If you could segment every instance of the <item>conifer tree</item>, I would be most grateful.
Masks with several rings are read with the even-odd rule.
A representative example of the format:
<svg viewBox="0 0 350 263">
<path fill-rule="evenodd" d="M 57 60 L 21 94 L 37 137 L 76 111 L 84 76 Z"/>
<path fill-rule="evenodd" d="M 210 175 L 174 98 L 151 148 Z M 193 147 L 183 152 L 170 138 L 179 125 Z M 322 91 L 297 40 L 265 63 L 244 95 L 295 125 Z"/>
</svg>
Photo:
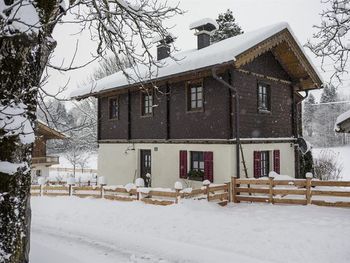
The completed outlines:
<svg viewBox="0 0 350 263">
<path fill-rule="evenodd" d="M 228 10 L 224 13 L 219 14 L 218 18 L 216 20 L 219 26 L 219 29 L 212 35 L 211 40 L 213 42 L 217 42 L 234 36 L 239 35 L 244 33 L 240 26 L 237 24 L 232 12 L 230 9 L 226 9 Z"/>
</svg>

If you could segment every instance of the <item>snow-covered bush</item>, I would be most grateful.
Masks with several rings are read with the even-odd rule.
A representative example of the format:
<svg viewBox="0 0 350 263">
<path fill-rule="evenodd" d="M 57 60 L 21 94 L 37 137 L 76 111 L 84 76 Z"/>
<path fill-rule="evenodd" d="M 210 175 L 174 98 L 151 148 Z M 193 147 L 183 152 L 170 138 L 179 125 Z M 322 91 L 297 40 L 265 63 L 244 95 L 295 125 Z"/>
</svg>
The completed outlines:
<svg viewBox="0 0 350 263">
<path fill-rule="evenodd" d="M 315 160 L 314 161 L 314 177 L 321 180 L 337 180 L 341 179 L 342 164 L 340 163 L 339 162 L 339 154 L 338 154 L 331 150 L 322 150 Z"/>
</svg>

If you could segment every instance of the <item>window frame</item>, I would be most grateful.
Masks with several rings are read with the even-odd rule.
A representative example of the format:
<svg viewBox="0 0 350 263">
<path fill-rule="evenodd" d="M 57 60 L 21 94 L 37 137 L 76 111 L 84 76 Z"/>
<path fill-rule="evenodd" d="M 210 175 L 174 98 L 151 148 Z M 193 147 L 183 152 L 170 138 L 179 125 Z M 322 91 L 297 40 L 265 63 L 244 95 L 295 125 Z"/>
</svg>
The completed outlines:
<svg viewBox="0 0 350 263">
<path fill-rule="evenodd" d="M 120 111 L 119 104 L 119 96 L 113 96 L 115 97 L 110 97 L 108 100 L 108 119 L 111 120 L 118 120 L 119 118 L 119 109 Z M 112 101 L 116 101 L 117 110 L 115 115 L 113 117 L 112 114 Z"/>
<path fill-rule="evenodd" d="M 258 112 L 261 113 L 270 113 L 271 111 L 271 85 L 264 82 L 260 82 L 260 80 L 257 84 L 257 104 Z M 261 87 L 265 88 L 265 92 L 261 92 L 260 89 Z M 266 104 L 266 107 L 262 107 L 262 104 Z M 261 98 L 263 99 L 260 99 Z"/>
<path fill-rule="evenodd" d="M 195 173 L 199 172 L 202 173 L 201 177 L 195 177 L 188 175 L 188 179 L 190 180 L 199 181 L 203 181 L 205 176 L 205 168 L 204 151 L 190 151 L 190 165 L 189 174 L 195 172 Z M 194 164 L 197 163 L 197 168 L 194 168 Z M 201 165 L 202 163 L 202 167 L 201 169 Z M 193 157 L 197 156 L 196 157 L 196 158 Z M 194 160 L 195 159 L 197 160 Z"/>
<path fill-rule="evenodd" d="M 271 155 L 270 157 L 271 151 L 266 150 L 264 151 L 260 151 L 260 166 L 259 177 L 268 177 L 269 173 L 271 169 Z"/>
<path fill-rule="evenodd" d="M 141 101 L 141 117 L 149 117 L 153 116 L 154 112 L 153 108 L 154 104 L 154 94 L 153 90 L 148 90 L 144 91 L 141 91 L 140 99 Z M 148 98 L 147 102 L 148 102 L 148 105 L 146 109 L 146 98 Z M 151 99 L 150 101 L 149 97 L 151 97 Z M 149 103 L 151 100 L 151 105 Z"/>
<path fill-rule="evenodd" d="M 186 82 L 186 109 L 188 113 L 195 112 L 203 112 L 205 103 L 204 90 L 205 90 L 203 78 L 199 80 L 191 81 Z M 198 107 L 198 101 L 201 101 L 201 107 Z M 193 101 L 194 103 L 195 101 L 196 107 L 192 107 L 192 106 Z M 192 88 L 196 88 L 196 92 L 192 92 Z M 201 88 L 201 92 L 198 92 L 198 88 Z M 199 94 L 201 94 L 201 98 L 197 98 Z M 195 99 L 194 100 L 192 99 L 193 95 L 195 95 Z"/>
</svg>

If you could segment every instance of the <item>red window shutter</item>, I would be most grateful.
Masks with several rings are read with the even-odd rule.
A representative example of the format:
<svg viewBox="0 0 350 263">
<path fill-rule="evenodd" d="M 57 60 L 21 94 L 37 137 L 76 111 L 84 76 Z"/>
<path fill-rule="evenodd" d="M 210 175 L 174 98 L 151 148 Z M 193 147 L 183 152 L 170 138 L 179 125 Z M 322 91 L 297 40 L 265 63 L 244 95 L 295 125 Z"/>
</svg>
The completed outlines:
<svg viewBox="0 0 350 263">
<path fill-rule="evenodd" d="M 184 179 L 187 178 L 187 151 L 185 151 L 181 150 L 179 156 L 179 177 Z"/>
<path fill-rule="evenodd" d="M 254 151 L 254 176 L 255 178 L 259 178 L 261 174 L 260 171 L 261 173 L 261 152 L 259 151 Z"/>
<path fill-rule="evenodd" d="M 279 174 L 280 174 L 280 150 L 274 150 L 273 155 L 274 153 L 274 171 Z"/>
<path fill-rule="evenodd" d="M 204 180 L 210 180 L 208 181 L 213 182 L 214 175 L 213 172 L 213 152 L 204 152 Z"/>
</svg>

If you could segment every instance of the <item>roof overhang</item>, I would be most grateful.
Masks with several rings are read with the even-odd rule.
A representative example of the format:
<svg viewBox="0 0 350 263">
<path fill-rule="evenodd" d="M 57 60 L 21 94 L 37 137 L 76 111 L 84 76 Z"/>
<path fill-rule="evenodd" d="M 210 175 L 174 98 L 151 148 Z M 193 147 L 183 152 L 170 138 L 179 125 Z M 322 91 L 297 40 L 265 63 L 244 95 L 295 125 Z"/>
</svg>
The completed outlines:
<svg viewBox="0 0 350 263">
<path fill-rule="evenodd" d="M 37 127 L 36 132 L 35 130 L 36 135 L 43 136 L 46 138 L 44 139 L 65 139 L 66 137 L 64 134 L 56 130 L 51 128 L 46 124 L 41 121 L 38 120 L 37 123 Z"/>
</svg>

